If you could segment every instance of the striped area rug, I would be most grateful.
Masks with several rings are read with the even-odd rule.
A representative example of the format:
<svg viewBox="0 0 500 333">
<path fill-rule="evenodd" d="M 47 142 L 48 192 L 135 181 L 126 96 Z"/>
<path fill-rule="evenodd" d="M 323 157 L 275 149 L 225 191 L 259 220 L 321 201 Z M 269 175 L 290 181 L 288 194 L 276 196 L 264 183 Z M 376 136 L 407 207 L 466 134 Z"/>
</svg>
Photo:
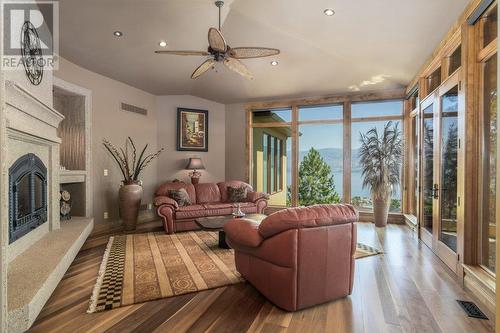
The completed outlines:
<svg viewBox="0 0 500 333">
<path fill-rule="evenodd" d="M 101 265 L 87 313 L 93 313 L 128 305 L 239 283 L 245 281 L 235 269 L 233 249 L 222 249 L 218 247 L 218 236 L 216 232 L 197 231 L 167 235 L 163 233 L 153 233 L 122 235 L 110 238 Z M 362 244 L 358 244 L 355 259 L 378 254 L 378 250 Z"/>
</svg>

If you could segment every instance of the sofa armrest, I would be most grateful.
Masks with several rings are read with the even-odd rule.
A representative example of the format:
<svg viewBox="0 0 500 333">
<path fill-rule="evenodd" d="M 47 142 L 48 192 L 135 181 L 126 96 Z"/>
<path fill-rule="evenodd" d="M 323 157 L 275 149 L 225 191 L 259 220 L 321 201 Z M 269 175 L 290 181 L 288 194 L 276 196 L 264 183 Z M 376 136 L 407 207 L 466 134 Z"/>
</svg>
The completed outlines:
<svg viewBox="0 0 500 333">
<path fill-rule="evenodd" d="M 262 243 L 263 239 L 259 232 L 258 233 L 259 224 L 254 221 L 247 219 L 242 218 L 240 219 L 233 219 L 227 222 L 224 226 L 224 230 L 232 245 L 237 247 L 239 245 L 246 247 L 258 247 Z"/>
<path fill-rule="evenodd" d="M 167 205 L 172 206 L 174 209 L 175 211 L 179 207 L 177 202 L 171 198 L 166 196 L 157 196 L 156 198 L 155 196 L 154 202 L 155 206 L 160 207 L 158 206 Z"/>
<path fill-rule="evenodd" d="M 256 203 L 257 201 L 262 199 L 267 200 L 269 199 L 269 194 L 262 192 L 249 191 L 247 194 L 247 200 L 250 202 Z"/>
</svg>

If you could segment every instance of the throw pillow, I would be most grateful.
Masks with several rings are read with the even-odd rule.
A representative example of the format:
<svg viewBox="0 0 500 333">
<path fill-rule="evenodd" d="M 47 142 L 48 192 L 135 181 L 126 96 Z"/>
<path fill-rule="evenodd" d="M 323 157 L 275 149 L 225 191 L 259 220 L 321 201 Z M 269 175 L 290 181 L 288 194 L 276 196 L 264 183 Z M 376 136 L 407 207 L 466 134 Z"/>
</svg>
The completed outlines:
<svg viewBox="0 0 500 333">
<path fill-rule="evenodd" d="M 239 187 L 234 187 L 228 186 L 227 189 L 228 196 L 228 200 L 231 202 L 242 202 L 246 201 L 247 195 L 247 187 L 243 186 Z"/>
<path fill-rule="evenodd" d="M 185 189 L 181 188 L 182 189 L 174 190 L 169 190 L 168 192 L 168 196 L 177 202 L 179 206 L 185 206 L 190 205 L 192 204 L 189 195 Z"/>
</svg>

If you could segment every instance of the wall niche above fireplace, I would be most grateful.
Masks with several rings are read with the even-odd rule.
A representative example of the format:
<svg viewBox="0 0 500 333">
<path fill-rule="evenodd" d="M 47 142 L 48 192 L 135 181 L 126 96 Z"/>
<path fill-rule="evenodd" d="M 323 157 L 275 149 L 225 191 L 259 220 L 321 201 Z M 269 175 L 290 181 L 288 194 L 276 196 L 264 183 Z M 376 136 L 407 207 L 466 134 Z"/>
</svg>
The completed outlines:
<svg viewBox="0 0 500 333">
<path fill-rule="evenodd" d="M 47 221 L 47 170 L 44 164 L 35 154 L 29 153 L 18 158 L 9 169 L 9 244 L 15 241 L 41 225 Z"/>
</svg>

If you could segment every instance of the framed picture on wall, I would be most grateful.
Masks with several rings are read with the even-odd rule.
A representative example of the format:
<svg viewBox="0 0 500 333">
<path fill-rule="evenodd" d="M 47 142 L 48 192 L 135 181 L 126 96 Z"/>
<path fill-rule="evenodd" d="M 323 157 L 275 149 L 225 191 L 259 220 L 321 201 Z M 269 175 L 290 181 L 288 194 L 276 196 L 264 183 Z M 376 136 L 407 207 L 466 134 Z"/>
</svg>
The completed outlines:
<svg viewBox="0 0 500 333">
<path fill-rule="evenodd" d="M 208 110 L 202 110 L 182 108 L 177 108 L 177 151 L 201 151 L 208 152 Z"/>
</svg>

